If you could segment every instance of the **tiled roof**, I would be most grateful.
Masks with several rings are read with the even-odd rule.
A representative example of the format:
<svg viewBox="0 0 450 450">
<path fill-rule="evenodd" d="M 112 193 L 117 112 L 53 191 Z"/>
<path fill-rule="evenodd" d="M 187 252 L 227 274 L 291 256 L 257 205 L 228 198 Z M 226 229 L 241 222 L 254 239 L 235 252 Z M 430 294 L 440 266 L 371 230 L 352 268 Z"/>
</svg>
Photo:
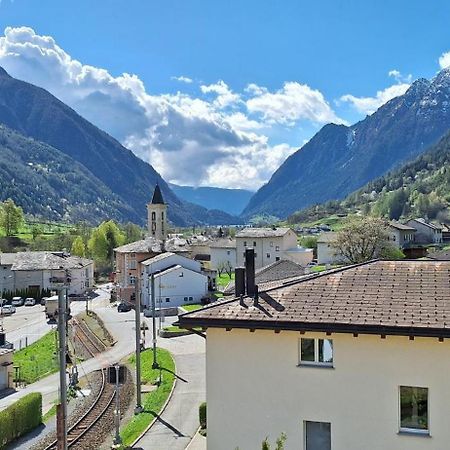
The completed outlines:
<svg viewBox="0 0 450 450">
<path fill-rule="evenodd" d="M 306 274 L 302 266 L 294 262 L 286 260 L 280 260 L 257 270 L 255 273 L 255 282 L 258 286 L 260 292 L 273 287 L 274 283 L 283 280 L 290 279 L 294 277 L 297 278 Z M 224 292 L 225 295 L 233 295 L 235 291 L 234 281 L 229 283 Z M 280 283 L 275 284 L 279 285 Z"/>
<path fill-rule="evenodd" d="M 143 261 L 141 261 L 141 264 L 146 265 L 150 265 L 157 262 L 161 261 L 175 255 L 174 253 L 170 252 L 165 252 L 152 257 L 147 259 Z"/>
<path fill-rule="evenodd" d="M 239 299 L 234 299 L 180 316 L 180 325 L 184 327 L 196 326 L 225 328 L 232 327 L 268 329 L 305 330 L 356 333 L 394 334 L 424 336 L 450 337 L 450 261 L 404 260 L 402 261 L 376 261 L 347 267 L 308 277 L 261 293 L 257 306 L 250 297 L 244 299 L 245 305 L 241 305 Z"/>
<path fill-rule="evenodd" d="M 270 237 L 281 237 L 290 231 L 293 231 L 289 228 L 285 227 L 275 227 L 273 228 L 246 228 L 240 231 L 236 235 L 236 237 L 241 238 L 249 238 Z"/>
<path fill-rule="evenodd" d="M 416 218 L 418 219 L 413 219 L 409 222 L 417 222 L 429 227 L 430 228 L 434 230 L 440 230 L 442 229 L 441 225 L 437 225 L 430 222 L 427 222 L 425 219 L 421 218 Z"/>
<path fill-rule="evenodd" d="M 15 256 L 11 269 L 16 271 L 39 270 L 60 270 L 82 268 L 93 263 L 93 261 L 88 259 L 75 256 L 72 256 L 57 252 L 21 252 L 14 254 Z"/>
<path fill-rule="evenodd" d="M 3 265 L 12 265 L 14 262 L 17 256 L 17 253 L 0 253 L 0 264 Z"/>
<path fill-rule="evenodd" d="M 416 229 L 410 226 L 397 222 L 392 221 L 388 223 L 390 226 L 399 230 L 406 231 L 416 231 Z"/>
<path fill-rule="evenodd" d="M 115 252 L 120 253 L 158 253 L 162 251 L 162 247 L 163 243 L 160 241 L 152 237 L 147 237 L 147 238 L 127 244 L 121 246 L 114 249 Z"/>
<path fill-rule="evenodd" d="M 450 261 L 450 250 L 442 250 L 434 252 L 428 254 L 428 258 L 435 260 L 439 260 Z"/>
</svg>

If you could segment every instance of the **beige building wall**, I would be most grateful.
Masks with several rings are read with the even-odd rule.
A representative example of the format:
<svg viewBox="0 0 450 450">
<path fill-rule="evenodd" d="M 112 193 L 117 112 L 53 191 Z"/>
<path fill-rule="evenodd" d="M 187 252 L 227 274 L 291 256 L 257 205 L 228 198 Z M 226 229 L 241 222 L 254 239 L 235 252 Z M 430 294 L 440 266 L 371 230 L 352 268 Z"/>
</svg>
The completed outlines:
<svg viewBox="0 0 450 450">
<path fill-rule="evenodd" d="M 311 333 L 283 332 L 276 334 L 272 331 L 226 330 L 209 328 L 207 332 L 207 378 L 208 450 L 261 450 L 261 441 L 267 436 L 273 442 L 284 431 L 287 436 L 285 450 L 304 450 L 303 421 L 331 422 L 332 450 L 444 450 L 450 448 L 450 381 L 450 342 L 429 338 L 417 338 L 411 342 L 407 337 L 358 336 L 339 334 Z M 429 415 L 430 437 L 399 434 L 399 385 L 429 387 Z M 333 339 L 334 351 L 334 368 L 298 367 L 300 337 L 315 337 Z"/>
</svg>

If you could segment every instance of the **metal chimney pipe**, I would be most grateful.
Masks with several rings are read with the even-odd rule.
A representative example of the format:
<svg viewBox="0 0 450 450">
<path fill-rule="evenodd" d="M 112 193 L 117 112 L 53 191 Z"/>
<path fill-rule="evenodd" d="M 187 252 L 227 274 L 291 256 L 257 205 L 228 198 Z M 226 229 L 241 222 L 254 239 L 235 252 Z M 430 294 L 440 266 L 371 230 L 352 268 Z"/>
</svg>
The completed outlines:
<svg viewBox="0 0 450 450">
<path fill-rule="evenodd" d="M 245 295 L 245 268 L 243 267 L 236 267 L 235 270 L 235 293 L 236 297 L 240 296 Z"/>
<path fill-rule="evenodd" d="M 245 249 L 245 264 L 246 286 L 246 292 L 249 297 L 253 297 L 255 292 L 255 256 L 254 249 Z"/>
</svg>

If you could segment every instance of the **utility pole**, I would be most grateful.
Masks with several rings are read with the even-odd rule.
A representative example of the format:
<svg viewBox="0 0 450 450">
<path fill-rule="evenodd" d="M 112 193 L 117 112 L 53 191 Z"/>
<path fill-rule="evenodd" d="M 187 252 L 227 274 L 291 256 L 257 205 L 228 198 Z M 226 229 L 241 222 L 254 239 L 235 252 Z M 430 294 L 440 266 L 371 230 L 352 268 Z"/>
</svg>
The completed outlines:
<svg viewBox="0 0 450 450">
<path fill-rule="evenodd" d="M 59 347 L 59 362 L 60 366 L 59 370 L 60 380 L 60 403 L 58 406 L 57 434 L 58 450 L 67 450 L 67 391 L 66 368 L 66 320 L 67 316 L 66 303 L 66 286 L 58 288 L 58 325 Z"/>
<path fill-rule="evenodd" d="M 141 356 L 140 358 L 141 347 L 140 343 L 141 337 L 141 333 L 140 308 L 141 304 L 140 302 L 139 281 L 135 286 L 136 293 L 135 294 L 135 327 L 136 353 L 135 357 L 136 361 L 136 406 L 133 413 L 137 414 L 141 413 L 143 409 L 141 402 Z"/>
<path fill-rule="evenodd" d="M 151 291 L 152 313 L 152 333 L 153 341 L 152 345 L 153 349 L 153 360 L 152 367 L 153 369 L 157 369 L 159 367 L 157 362 L 156 353 L 156 341 L 157 343 L 156 334 L 156 312 L 155 289 L 155 283 L 153 270 L 152 269 L 151 278 Z"/>
</svg>

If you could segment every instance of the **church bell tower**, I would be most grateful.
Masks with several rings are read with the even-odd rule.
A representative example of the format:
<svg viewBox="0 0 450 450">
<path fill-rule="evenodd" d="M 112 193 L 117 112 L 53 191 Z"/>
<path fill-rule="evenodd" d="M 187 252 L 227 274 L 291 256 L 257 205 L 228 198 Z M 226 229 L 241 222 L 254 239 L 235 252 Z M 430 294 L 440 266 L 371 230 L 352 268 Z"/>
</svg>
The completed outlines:
<svg viewBox="0 0 450 450">
<path fill-rule="evenodd" d="M 164 202 L 162 195 L 161 190 L 157 183 L 154 191 L 151 202 L 147 205 L 148 215 L 148 232 L 149 236 L 164 241 L 167 239 L 167 206 Z"/>
</svg>

